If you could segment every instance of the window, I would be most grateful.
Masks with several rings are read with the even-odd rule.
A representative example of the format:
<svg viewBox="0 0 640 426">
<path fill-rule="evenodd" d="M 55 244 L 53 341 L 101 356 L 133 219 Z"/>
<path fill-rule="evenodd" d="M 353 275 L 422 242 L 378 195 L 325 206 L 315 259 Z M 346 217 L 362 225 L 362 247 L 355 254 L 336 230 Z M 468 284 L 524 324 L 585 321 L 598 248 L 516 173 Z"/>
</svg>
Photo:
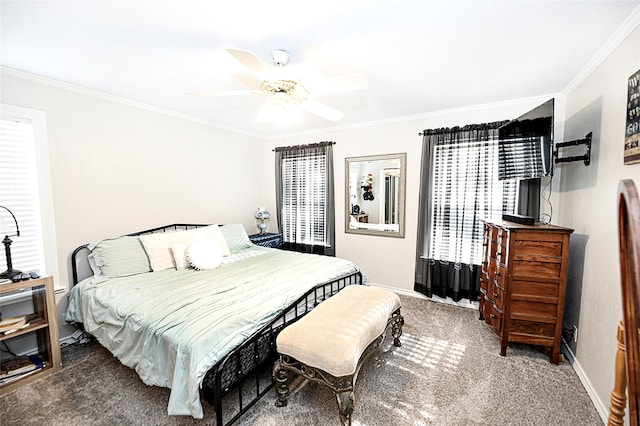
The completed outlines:
<svg viewBox="0 0 640 426">
<path fill-rule="evenodd" d="M 13 212 L 20 228 L 20 236 L 12 236 L 11 252 L 13 268 L 24 272 L 35 270 L 54 277 L 57 286 L 60 286 L 58 282 L 55 232 L 50 187 L 49 160 L 46 139 L 46 124 L 44 112 L 10 106 L 2 104 L 0 111 L 0 204 Z M 0 213 L 8 224 L 13 227 L 13 219 L 3 208 Z M 6 270 L 6 259 L 3 253 L 0 257 L 0 270 Z"/>
<path fill-rule="evenodd" d="M 498 181 L 498 140 L 491 141 L 461 141 L 439 144 L 435 147 L 433 162 L 433 183 L 431 217 L 431 243 L 427 258 L 455 263 L 480 264 L 482 255 L 482 228 L 481 219 L 500 219 L 503 213 L 513 213 L 515 208 L 516 180 Z"/>
<path fill-rule="evenodd" d="M 332 143 L 323 142 L 318 144 L 280 148 L 276 148 L 276 169 L 278 216 L 279 228 L 283 235 L 283 248 L 300 251 L 332 255 L 335 254 L 334 244 L 335 222 L 333 184 Z"/>
</svg>

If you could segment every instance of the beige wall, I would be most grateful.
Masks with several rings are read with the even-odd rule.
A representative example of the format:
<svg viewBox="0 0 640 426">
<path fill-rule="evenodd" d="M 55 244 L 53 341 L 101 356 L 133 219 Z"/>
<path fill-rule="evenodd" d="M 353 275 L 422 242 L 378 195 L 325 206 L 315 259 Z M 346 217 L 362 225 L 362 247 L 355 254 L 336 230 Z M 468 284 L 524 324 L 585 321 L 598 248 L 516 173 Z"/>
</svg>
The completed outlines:
<svg viewBox="0 0 640 426">
<path fill-rule="evenodd" d="M 584 270 L 573 268 L 568 280 L 574 300 L 567 300 L 567 311 L 575 311 L 579 333 L 575 351 L 576 360 L 574 366 L 593 393 L 593 398 L 602 416 L 608 412 L 610 393 L 613 388 L 617 325 L 621 317 L 621 305 L 617 226 L 617 188 L 620 180 L 630 178 L 640 185 L 640 164 L 623 166 L 623 148 L 628 78 L 640 68 L 640 27 L 636 28 L 591 75 L 566 97 L 565 128 L 564 140 L 581 139 L 589 132 L 593 132 L 592 165 L 586 166 L 580 162 L 563 165 L 554 179 L 558 192 L 557 224 L 573 227 L 583 246 Z"/>
</svg>

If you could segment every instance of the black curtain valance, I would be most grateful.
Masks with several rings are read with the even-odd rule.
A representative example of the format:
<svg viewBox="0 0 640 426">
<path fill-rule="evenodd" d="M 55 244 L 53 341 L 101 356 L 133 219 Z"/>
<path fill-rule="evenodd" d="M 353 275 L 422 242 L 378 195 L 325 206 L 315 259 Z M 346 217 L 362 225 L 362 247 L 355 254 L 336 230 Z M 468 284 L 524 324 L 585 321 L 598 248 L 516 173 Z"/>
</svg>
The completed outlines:
<svg viewBox="0 0 640 426">
<path fill-rule="evenodd" d="M 302 150 L 312 148 L 316 148 L 323 147 L 329 145 L 335 145 L 337 142 L 329 141 L 323 141 L 317 143 L 301 145 L 290 146 L 282 147 L 277 147 L 273 149 L 274 152 L 293 151 L 298 150 Z"/>
<path fill-rule="evenodd" d="M 461 126 L 457 126 L 450 128 L 424 129 L 423 132 L 419 133 L 419 136 L 425 136 L 447 134 L 453 134 L 461 132 L 484 130 L 496 129 L 509 122 L 507 119 L 502 121 L 492 122 L 491 123 L 471 124 L 460 127 Z"/>
</svg>

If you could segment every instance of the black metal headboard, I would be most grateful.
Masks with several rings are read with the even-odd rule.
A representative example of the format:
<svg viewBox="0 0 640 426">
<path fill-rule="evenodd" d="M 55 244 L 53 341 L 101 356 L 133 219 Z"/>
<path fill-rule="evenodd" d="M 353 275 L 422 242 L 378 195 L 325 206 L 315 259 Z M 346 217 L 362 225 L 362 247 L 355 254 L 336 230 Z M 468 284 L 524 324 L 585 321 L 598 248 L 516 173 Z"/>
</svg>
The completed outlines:
<svg viewBox="0 0 640 426">
<path fill-rule="evenodd" d="M 89 253 L 88 243 L 76 248 L 72 253 L 71 258 L 71 262 L 73 285 L 77 284 L 82 279 L 86 278 L 86 275 L 79 279 L 79 273 L 82 271 L 90 271 L 89 263 L 87 257 Z M 175 231 L 186 230 L 200 227 L 209 226 L 209 224 L 171 224 L 173 225 L 168 225 L 141 231 L 135 232 L 130 234 L 126 234 L 126 236 L 135 236 Z"/>
</svg>

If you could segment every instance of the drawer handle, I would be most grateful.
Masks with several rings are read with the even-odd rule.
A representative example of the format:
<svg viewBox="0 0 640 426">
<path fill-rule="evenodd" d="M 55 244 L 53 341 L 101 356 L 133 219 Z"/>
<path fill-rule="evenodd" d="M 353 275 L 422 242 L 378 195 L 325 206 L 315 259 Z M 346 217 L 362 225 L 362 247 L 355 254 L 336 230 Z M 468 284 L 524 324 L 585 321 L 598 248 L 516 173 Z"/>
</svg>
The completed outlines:
<svg viewBox="0 0 640 426">
<path fill-rule="evenodd" d="M 490 317 L 494 319 L 496 318 L 496 315 L 495 314 L 491 314 Z"/>
<path fill-rule="evenodd" d="M 498 297 L 498 293 L 494 292 L 493 295 L 494 298 L 497 298 Z"/>
</svg>

